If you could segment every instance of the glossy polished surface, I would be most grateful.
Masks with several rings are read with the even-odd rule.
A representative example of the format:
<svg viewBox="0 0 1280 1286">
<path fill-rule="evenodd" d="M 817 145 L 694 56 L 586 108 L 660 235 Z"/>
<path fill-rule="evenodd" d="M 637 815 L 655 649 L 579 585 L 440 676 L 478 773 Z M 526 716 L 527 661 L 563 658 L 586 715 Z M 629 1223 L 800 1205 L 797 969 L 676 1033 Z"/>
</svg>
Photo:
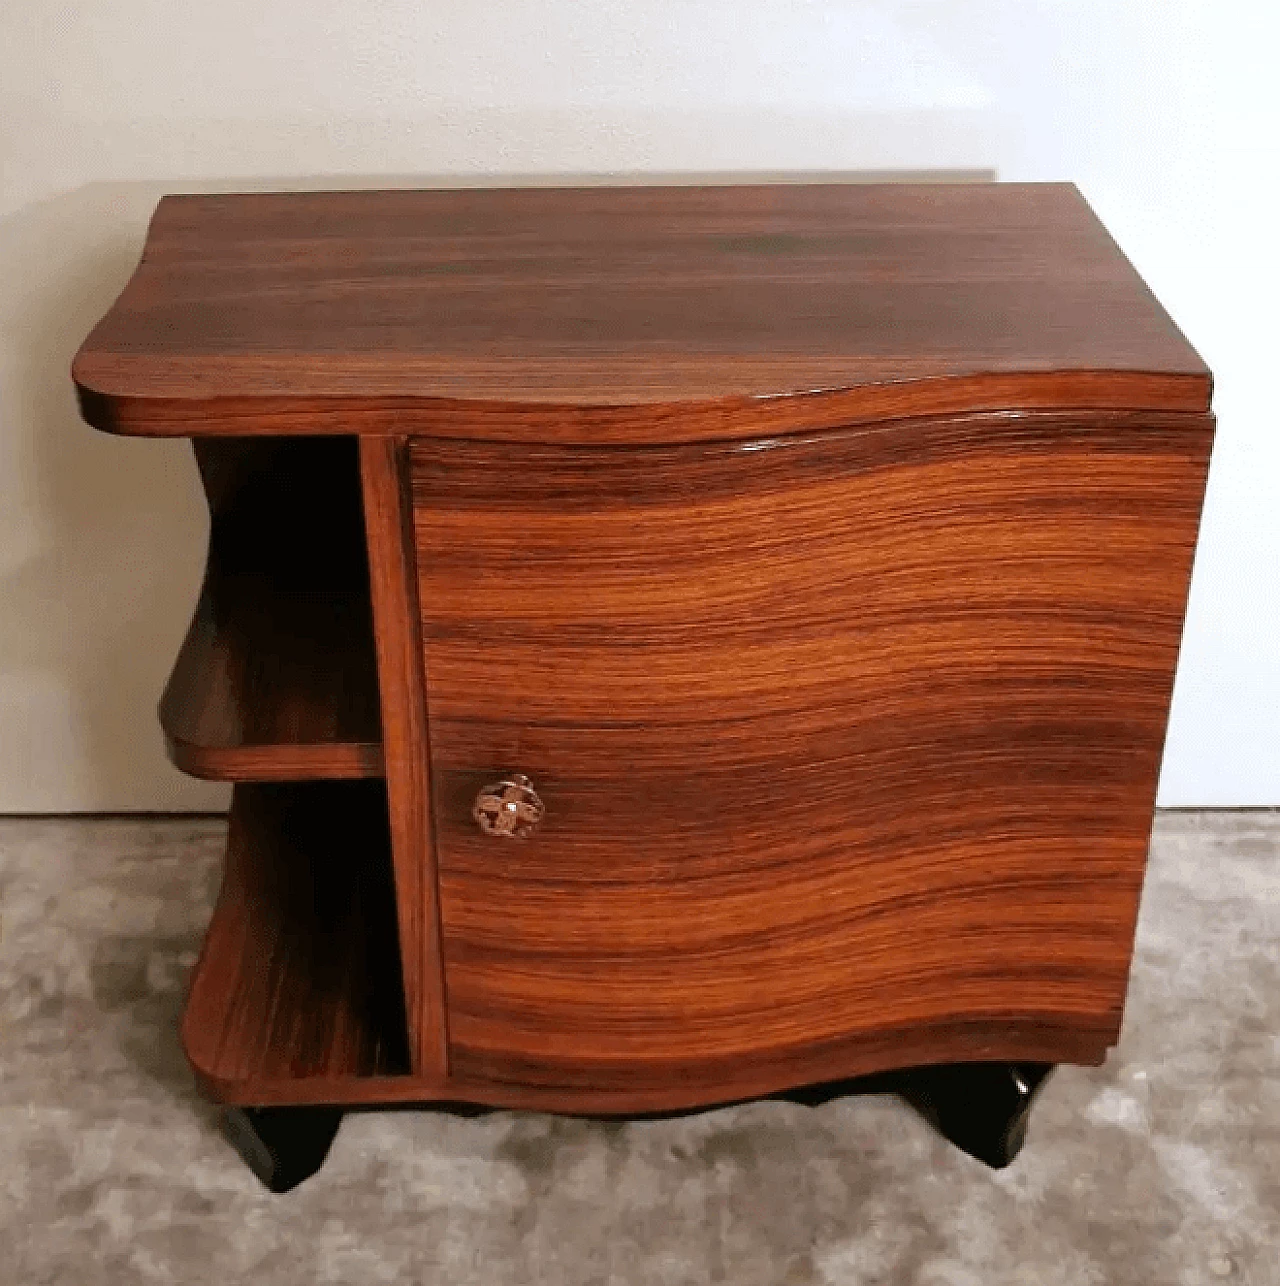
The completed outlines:
<svg viewBox="0 0 1280 1286">
<path fill-rule="evenodd" d="M 101 428 L 142 434 L 397 432 L 577 442 L 697 440 L 950 411 L 1048 406 L 1207 410 L 1209 373 L 1070 185 L 776 185 L 732 188 L 618 188 L 278 194 L 166 197 L 153 220 L 141 266 L 116 305 L 86 341 L 73 368 L 87 419 Z"/>
<path fill-rule="evenodd" d="M 233 795 L 224 879 L 190 988 L 182 1026 L 183 1045 L 197 1075 L 218 1097 L 244 1103 L 269 1102 L 289 1085 L 310 1081 L 329 1086 L 356 1078 L 409 1072 L 410 1062 L 395 926 L 395 908 L 384 789 L 381 782 L 239 785 Z"/>
<path fill-rule="evenodd" d="M 1117 1036 L 1212 425 L 1209 417 L 1099 414 L 971 416 L 742 444 L 606 450 L 414 441 L 411 452 L 451 1070 L 471 1079 L 658 1092 L 676 1081 L 725 1086 L 745 1069 L 780 1086 L 828 1077 L 836 1051 L 850 1073 L 916 1060 L 1099 1058 Z M 535 837 L 496 849 L 470 817 L 477 789 L 514 771 L 536 780 L 547 814 Z"/>
<path fill-rule="evenodd" d="M 207 584 L 161 711 L 175 759 L 190 770 L 237 779 L 225 882 L 192 987 L 183 1036 L 201 1084 L 240 1106 L 449 1101 L 586 1113 L 686 1109 L 936 1062 L 1100 1063 L 1119 1030 L 1164 730 L 1213 426 L 1209 374 L 1071 187 L 1015 185 L 354 193 L 169 198 L 158 209 L 141 268 L 75 362 L 84 413 L 99 428 L 194 436 L 214 518 Z M 1002 1097 L 974 1142 L 979 1152 L 1011 1156 L 1026 1104 Z M 522 799 L 539 828 L 517 839 L 481 833 L 485 820 Z M 383 773 L 383 782 L 242 783 Z"/>
<path fill-rule="evenodd" d="M 383 769 L 377 672 L 356 447 L 352 442 L 328 437 L 284 441 L 199 441 L 196 452 L 211 511 L 211 531 L 204 582 L 194 615 L 160 704 L 160 719 L 171 759 L 183 771 L 214 780 L 263 781 L 381 777 Z"/>
<path fill-rule="evenodd" d="M 383 723 L 390 839 L 396 881 L 396 903 L 408 1027 L 415 1072 L 438 1079 L 447 1072 L 446 1025 L 440 958 L 432 805 L 428 769 L 428 736 L 416 576 L 414 568 L 407 448 L 403 440 L 367 438 L 360 440 L 360 468 L 368 544 Z"/>
</svg>

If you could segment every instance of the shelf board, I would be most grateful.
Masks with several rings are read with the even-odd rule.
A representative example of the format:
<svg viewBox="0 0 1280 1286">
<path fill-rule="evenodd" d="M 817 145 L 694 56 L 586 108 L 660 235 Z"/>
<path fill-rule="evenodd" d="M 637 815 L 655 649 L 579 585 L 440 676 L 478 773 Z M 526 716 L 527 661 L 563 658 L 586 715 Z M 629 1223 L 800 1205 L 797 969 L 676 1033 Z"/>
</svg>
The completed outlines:
<svg viewBox="0 0 1280 1286">
<path fill-rule="evenodd" d="M 381 777 L 383 768 L 376 658 L 356 457 L 349 441 L 301 441 L 246 449 L 239 444 L 198 444 L 197 452 L 213 515 L 207 570 L 198 605 L 160 705 L 160 719 L 172 761 L 186 773 L 213 780 L 262 781 Z"/>
<path fill-rule="evenodd" d="M 410 1069 L 384 787 L 380 781 L 237 785 L 232 804 L 224 880 L 199 961 L 193 974 L 182 1029 L 183 1045 L 195 1071 L 216 1098 L 231 1102 L 273 1101 L 284 1085 L 300 1086 L 301 1101 L 343 1101 L 359 1078 L 404 1076 Z"/>
<path fill-rule="evenodd" d="M 211 780 L 260 781 L 382 777 L 383 765 L 374 646 L 367 601 L 353 600 L 344 585 L 296 586 L 263 570 L 222 573 L 212 567 L 159 708 L 170 759 L 184 772 Z"/>
</svg>

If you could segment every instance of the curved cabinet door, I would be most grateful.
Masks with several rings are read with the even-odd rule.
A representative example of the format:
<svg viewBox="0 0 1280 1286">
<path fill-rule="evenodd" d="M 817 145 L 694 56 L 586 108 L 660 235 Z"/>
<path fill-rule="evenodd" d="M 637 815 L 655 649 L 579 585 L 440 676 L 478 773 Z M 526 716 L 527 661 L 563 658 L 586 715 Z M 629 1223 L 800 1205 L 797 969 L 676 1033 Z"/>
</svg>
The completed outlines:
<svg viewBox="0 0 1280 1286">
<path fill-rule="evenodd" d="M 645 448 L 564 448 L 415 440 L 411 452 L 451 1070 L 457 1077 L 639 1091 L 679 1083 L 760 1089 L 898 1064 L 969 1058 L 1100 1059 L 1118 1031 L 1211 431 L 1207 416 L 978 415 L 752 442 Z M 485 832 L 472 815 L 478 793 L 514 773 L 528 777 L 544 813 L 525 839 Z"/>
</svg>

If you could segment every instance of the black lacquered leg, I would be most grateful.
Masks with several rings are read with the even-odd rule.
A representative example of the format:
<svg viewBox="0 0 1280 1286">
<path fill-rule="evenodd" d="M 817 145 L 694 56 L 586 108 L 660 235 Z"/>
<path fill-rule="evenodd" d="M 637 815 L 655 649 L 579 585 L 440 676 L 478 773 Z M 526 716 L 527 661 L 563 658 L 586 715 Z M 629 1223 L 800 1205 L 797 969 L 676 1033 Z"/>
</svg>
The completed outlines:
<svg viewBox="0 0 1280 1286">
<path fill-rule="evenodd" d="M 953 1144 L 995 1169 L 1010 1165 L 1023 1145 L 1031 1105 L 1055 1065 L 1026 1063 L 972 1063 L 920 1068 L 904 1073 L 898 1092 Z"/>
<path fill-rule="evenodd" d="M 324 1162 L 342 1119 L 343 1109 L 330 1107 L 288 1107 L 242 1108 L 224 1108 L 223 1121 L 226 1136 L 253 1172 L 269 1190 L 275 1193 L 287 1192 L 315 1173 Z"/>
</svg>

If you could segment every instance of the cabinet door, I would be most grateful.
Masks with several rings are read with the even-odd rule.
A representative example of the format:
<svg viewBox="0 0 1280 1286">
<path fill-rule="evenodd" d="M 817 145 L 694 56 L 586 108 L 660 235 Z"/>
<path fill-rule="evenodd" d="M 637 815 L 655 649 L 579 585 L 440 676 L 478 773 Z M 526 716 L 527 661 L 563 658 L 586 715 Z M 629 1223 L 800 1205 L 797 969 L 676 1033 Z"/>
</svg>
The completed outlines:
<svg viewBox="0 0 1280 1286">
<path fill-rule="evenodd" d="M 977 415 L 760 441 L 661 448 L 563 448 L 416 440 L 411 455 L 451 1070 L 460 1076 L 631 1091 L 689 1081 L 764 1087 L 906 1063 L 982 1057 L 1100 1058 L 1118 1031 L 1210 437 L 1206 416 Z M 529 776 L 546 809 L 539 830 L 524 840 L 483 834 L 471 813 L 480 789 L 515 772 Z"/>
</svg>

